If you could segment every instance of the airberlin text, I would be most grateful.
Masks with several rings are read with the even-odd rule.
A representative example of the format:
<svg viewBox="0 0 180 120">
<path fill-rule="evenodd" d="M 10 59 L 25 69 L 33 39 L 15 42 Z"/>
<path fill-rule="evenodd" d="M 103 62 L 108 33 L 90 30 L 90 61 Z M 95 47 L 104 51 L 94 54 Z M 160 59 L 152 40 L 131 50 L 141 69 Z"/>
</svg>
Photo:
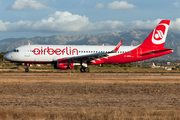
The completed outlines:
<svg viewBox="0 0 180 120">
<path fill-rule="evenodd" d="M 66 47 L 62 49 L 58 48 L 54 49 L 49 47 L 45 48 L 41 47 L 41 49 L 37 48 L 33 49 L 33 51 L 32 52 L 36 55 L 47 55 L 45 54 L 52 55 L 78 55 L 78 49 L 75 48 L 71 49 L 71 47 Z"/>
</svg>

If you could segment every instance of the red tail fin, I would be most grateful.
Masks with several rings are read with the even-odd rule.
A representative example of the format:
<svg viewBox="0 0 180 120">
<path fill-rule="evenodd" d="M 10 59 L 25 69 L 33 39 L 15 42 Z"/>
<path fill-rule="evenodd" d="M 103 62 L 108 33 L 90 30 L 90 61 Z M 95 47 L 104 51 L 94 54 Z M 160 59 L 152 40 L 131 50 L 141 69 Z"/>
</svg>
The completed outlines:
<svg viewBox="0 0 180 120">
<path fill-rule="evenodd" d="M 144 41 L 140 46 L 140 47 L 144 46 L 142 47 L 154 47 L 163 48 L 164 46 L 167 34 L 170 22 L 170 20 L 162 20 L 159 24 L 151 33 Z"/>
</svg>

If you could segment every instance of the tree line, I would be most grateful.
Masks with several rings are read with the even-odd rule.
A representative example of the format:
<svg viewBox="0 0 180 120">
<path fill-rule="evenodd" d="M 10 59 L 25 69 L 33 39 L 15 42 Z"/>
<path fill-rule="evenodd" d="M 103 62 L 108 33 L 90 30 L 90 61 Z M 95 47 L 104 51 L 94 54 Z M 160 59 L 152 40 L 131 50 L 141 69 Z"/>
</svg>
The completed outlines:
<svg viewBox="0 0 180 120">
<path fill-rule="evenodd" d="M 4 59 L 4 55 L 9 52 L 1 52 L 0 55 L 0 61 L 3 61 Z"/>
</svg>

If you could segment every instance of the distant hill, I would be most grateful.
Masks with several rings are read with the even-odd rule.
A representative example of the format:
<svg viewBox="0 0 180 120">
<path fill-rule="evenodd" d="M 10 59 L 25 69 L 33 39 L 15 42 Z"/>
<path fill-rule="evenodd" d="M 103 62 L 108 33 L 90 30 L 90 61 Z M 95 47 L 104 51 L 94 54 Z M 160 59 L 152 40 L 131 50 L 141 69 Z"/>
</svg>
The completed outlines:
<svg viewBox="0 0 180 120">
<path fill-rule="evenodd" d="M 29 43 L 33 45 L 37 44 L 41 44 L 46 45 L 44 44 L 49 44 L 54 45 L 52 44 L 59 45 L 95 45 L 100 44 L 111 45 L 115 45 L 121 40 L 123 40 L 123 44 L 121 45 L 136 45 L 141 44 L 144 40 L 150 33 L 153 30 L 128 30 L 130 31 L 120 32 L 114 32 L 102 34 L 95 34 L 75 35 L 65 35 L 55 36 L 45 37 L 25 38 L 11 38 L 5 39 L 0 41 L 0 52 L 2 52 L 9 51 L 16 47 L 23 45 L 27 45 Z M 180 35 L 179 33 L 171 32 L 169 30 L 167 37 L 166 44 L 165 42 L 165 47 L 174 49 L 174 53 L 173 53 L 160 58 L 162 59 L 176 59 L 180 58 Z"/>
</svg>

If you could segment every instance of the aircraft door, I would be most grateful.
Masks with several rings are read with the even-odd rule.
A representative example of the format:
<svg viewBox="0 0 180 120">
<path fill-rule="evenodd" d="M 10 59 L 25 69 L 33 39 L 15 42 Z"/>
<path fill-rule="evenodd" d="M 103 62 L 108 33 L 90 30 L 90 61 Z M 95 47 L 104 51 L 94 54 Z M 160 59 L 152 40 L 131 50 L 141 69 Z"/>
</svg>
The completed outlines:
<svg viewBox="0 0 180 120">
<path fill-rule="evenodd" d="M 25 50 L 25 57 L 30 57 L 30 47 L 26 47 Z"/>
<path fill-rule="evenodd" d="M 138 47 L 140 48 L 137 48 L 137 58 L 141 58 L 142 56 L 142 48 Z"/>
</svg>

